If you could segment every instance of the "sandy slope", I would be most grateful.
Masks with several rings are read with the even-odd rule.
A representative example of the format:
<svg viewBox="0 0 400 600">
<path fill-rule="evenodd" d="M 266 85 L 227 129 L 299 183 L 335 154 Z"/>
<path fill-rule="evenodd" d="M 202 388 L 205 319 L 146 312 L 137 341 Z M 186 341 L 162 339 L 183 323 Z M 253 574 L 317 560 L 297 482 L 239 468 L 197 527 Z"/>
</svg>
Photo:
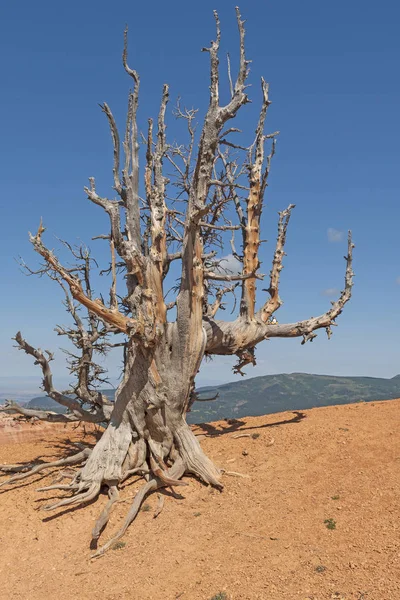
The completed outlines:
<svg viewBox="0 0 400 600">
<path fill-rule="evenodd" d="M 1 488 L 0 555 L 0 597 L 5 599 L 36 600 L 54 599 L 157 600 L 210 600 L 216 593 L 224 591 L 228 599 L 299 600 L 311 599 L 400 600 L 400 542 L 399 538 L 400 478 L 400 400 L 315 409 L 301 413 L 285 413 L 242 420 L 238 426 L 220 422 L 195 431 L 209 435 L 200 442 L 216 463 L 228 470 L 248 474 L 250 478 L 224 476 L 225 490 L 220 494 L 191 479 L 189 487 L 180 489 L 186 499 L 167 498 L 163 512 L 155 521 L 151 511 L 142 511 L 124 538 L 125 547 L 111 551 L 101 559 L 90 561 L 88 546 L 91 527 L 106 497 L 83 509 L 67 512 L 57 517 L 37 511 L 47 494 L 34 492 L 38 484 L 23 485 L 11 492 Z M 73 431 L 71 427 L 45 428 L 36 425 L 26 434 L 3 434 L 0 438 L 0 464 L 62 455 L 71 450 L 69 441 L 85 437 L 82 431 Z M 129 482 L 113 515 L 108 531 L 115 528 L 129 506 L 130 499 L 140 484 Z M 245 433 L 259 433 L 259 438 L 234 438 L 238 431 Z M 335 519 L 336 530 L 327 529 L 324 519 Z M 153 510 L 156 504 L 156 496 L 147 501 Z"/>
</svg>

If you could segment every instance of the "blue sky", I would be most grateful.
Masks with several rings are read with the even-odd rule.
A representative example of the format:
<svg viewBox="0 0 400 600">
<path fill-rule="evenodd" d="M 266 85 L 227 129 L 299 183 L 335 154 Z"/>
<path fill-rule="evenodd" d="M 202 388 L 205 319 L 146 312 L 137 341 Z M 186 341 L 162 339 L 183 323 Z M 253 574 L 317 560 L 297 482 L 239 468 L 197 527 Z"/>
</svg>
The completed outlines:
<svg viewBox="0 0 400 600">
<path fill-rule="evenodd" d="M 267 130 L 281 130 L 264 211 L 264 237 L 272 241 L 263 248 L 264 272 L 268 272 L 275 234 L 277 211 L 295 202 L 280 293 L 285 303 L 277 316 L 280 321 L 291 321 L 324 312 L 330 304 L 327 290 L 341 289 L 344 271 L 345 231 L 351 227 L 356 244 L 354 297 L 341 318 L 329 344 L 322 333 L 313 343 L 302 347 L 298 340 L 269 341 L 258 348 L 258 367 L 248 370 L 248 376 L 297 371 L 391 377 L 399 372 L 400 310 L 399 220 L 400 98 L 400 43 L 398 32 L 400 5 L 395 0 L 324 3 L 316 0 L 280 2 L 249 0 L 241 7 L 247 30 L 247 54 L 252 60 L 249 92 L 254 102 L 241 116 L 240 127 L 252 134 L 259 104 L 259 79 L 262 74 L 269 81 L 272 104 L 268 115 Z M 49 280 L 23 277 L 14 258 L 21 254 L 32 267 L 37 263 L 26 236 L 44 216 L 48 245 L 57 247 L 56 235 L 70 241 L 89 241 L 94 234 L 105 233 L 108 225 L 100 209 L 87 202 L 83 189 L 88 177 L 95 174 L 101 194 L 110 191 L 112 153 L 107 125 L 97 103 L 107 101 L 122 124 L 129 84 L 121 66 L 122 31 L 126 22 L 130 28 L 130 62 L 141 74 L 140 125 L 144 130 L 148 116 L 156 116 L 163 82 L 170 83 L 171 104 L 180 95 L 184 105 L 198 107 L 202 116 L 208 100 L 208 56 L 199 50 L 214 37 L 213 7 L 219 10 L 222 26 L 221 67 L 225 51 L 237 58 L 237 33 L 233 1 L 182 2 L 106 2 L 102 0 L 33 3 L 23 0 L 17 3 L 3 3 L 0 15 L 0 44 L 1 82 L 0 191 L 3 227 L 0 238 L 3 292 L 0 298 L 1 331 L 0 352 L 1 376 L 21 378 L 38 374 L 30 359 L 12 348 L 11 338 L 19 328 L 33 344 L 57 350 L 60 341 L 52 331 L 55 323 L 65 322 L 59 291 Z M 201 373 L 202 383 L 233 380 L 230 357 L 206 364 Z M 167 120 L 169 140 L 180 132 L 171 113 Z M 55 373 L 63 379 L 63 353 L 56 352 Z M 106 253 L 100 242 L 89 243 L 100 260 Z M 110 358 L 111 374 L 116 376 L 118 357 Z"/>
</svg>

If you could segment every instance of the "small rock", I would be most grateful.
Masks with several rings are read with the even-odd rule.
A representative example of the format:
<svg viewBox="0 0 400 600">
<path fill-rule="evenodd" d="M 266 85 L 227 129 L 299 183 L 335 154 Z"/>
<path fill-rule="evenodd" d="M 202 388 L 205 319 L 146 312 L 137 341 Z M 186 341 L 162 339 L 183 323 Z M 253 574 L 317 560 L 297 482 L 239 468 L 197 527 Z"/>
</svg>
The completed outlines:
<svg viewBox="0 0 400 600">
<path fill-rule="evenodd" d="M 316 572 L 318 573 L 322 573 L 326 571 L 326 567 L 322 565 L 318 565 L 315 569 Z"/>
</svg>

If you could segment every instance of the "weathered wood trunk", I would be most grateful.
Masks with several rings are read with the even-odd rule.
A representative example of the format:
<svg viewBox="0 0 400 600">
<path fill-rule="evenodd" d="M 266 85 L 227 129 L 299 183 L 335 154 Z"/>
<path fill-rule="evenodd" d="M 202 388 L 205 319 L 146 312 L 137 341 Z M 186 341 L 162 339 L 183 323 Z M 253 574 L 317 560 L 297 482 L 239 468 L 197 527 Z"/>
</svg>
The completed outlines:
<svg viewBox="0 0 400 600">
<path fill-rule="evenodd" d="M 134 469 L 141 469 L 151 472 L 159 481 L 176 485 L 179 481 L 169 478 L 167 471 L 177 460 L 181 461 L 184 471 L 193 473 L 209 484 L 220 486 L 219 471 L 205 455 L 186 421 L 185 417 L 196 374 L 204 354 L 205 342 L 195 353 L 192 347 L 190 354 L 179 345 L 177 324 L 166 324 L 164 337 L 159 340 L 155 348 L 144 349 L 132 345 L 123 380 L 117 391 L 115 405 L 108 426 L 81 472 L 79 482 L 81 489 L 88 489 L 95 485 L 117 485 Z"/>
</svg>

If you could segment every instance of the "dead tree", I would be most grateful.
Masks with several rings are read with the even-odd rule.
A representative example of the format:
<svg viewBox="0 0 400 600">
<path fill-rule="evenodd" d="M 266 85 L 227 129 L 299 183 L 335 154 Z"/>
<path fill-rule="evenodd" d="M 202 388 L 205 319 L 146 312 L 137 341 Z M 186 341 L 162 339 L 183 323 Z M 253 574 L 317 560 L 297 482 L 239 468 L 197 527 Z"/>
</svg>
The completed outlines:
<svg viewBox="0 0 400 600">
<path fill-rule="evenodd" d="M 261 106 L 252 144 L 237 144 L 239 130 L 229 124 L 249 100 L 246 92 L 249 63 L 246 57 L 244 23 L 236 8 L 240 44 L 238 75 L 233 82 L 229 60 L 230 100 L 222 105 L 219 95 L 219 64 L 220 22 L 215 12 L 216 38 L 205 51 L 210 55 L 210 101 L 199 136 L 195 128 L 196 111 L 177 107 L 176 116 L 187 121 L 188 140 L 185 145 L 167 144 L 165 118 L 170 93 L 164 84 L 157 122 L 149 120 L 147 135 L 141 136 L 138 130 L 139 75 L 127 63 L 127 31 L 124 40 L 123 65 L 132 82 L 122 149 L 116 122 L 108 104 L 101 105 L 110 126 L 114 152 L 113 181 L 118 200 L 101 196 L 92 177 L 85 191 L 89 200 L 108 214 L 111 232 L 101 236 L 110 242 L 111 260 L 108 271 L 112 281 L 109 301 L 93 297 L 90 282 L 90 260 L 84 253 L 75 255 L 82 267 L 68 269 L 44 243 L 42 223 L 35 235 L 29 236 L 34 249 L 41 257 L 43 270 L 63 286 L 75 328 L 58 330 L 61 335 L 68 335 L 79 349 L 73 363 L 78 383 L 72 390 L 76 399 L 54 389 L 48 357 L 28 344 L 18 333 L 16 343 L 36 360 L 44 373 L 44 388 L 50 396 L 70 409 L 66 419 L 108 423 L 92 452 L 82 451 L 67 462 L 81 465 L 68 485 L 52 485 L 71 494 L 46 508 L 50 510 L 85 503 L 99 495 L 101 488 L 108 488 L 109 500 L 91 534 L 95 543 L 108 520 L 111 507 L 118 497 L 120 484 L 132 474 L 142 474 L 146 478 L 121 527 L 96 553 L 101 554 L 122 536 L 136 516 L 145 497 L 159 488 L 186 485 L 181 477 L 190 472 L 205 483 L 222 489 L 220 469 L 205 455 L 184 417 L 195 397 L 194 380 L 205 355 L 237 355 L 236 373 L 241 373 L 244 366 L 255 362 L 254 349 L 261 341 L 276 337 L 301 338 L 303 344 L 314 339 L 319 328 L 331 335 L 331 328 L 351 295 L 353 281 L 351 236 L 349 232 L 344 291 L 325 314 L 293 323 L 271 323 L 271 316 L 280 308 L 279 283 L 288 226 L 294 204 L 279 214 L 277 239 L 267 290 L 263 290 L 262 307 L 256 311 L 256 282 L 263 279 L 260 269 L 260 219 L 278 132 L 265 134 L 265 122 L 270 103 L 268 83 L 261 79 Z M 93 375 L 93 353 L 99 340 L 103 343 L 116 333 L 123 334 L 124 372 L 112 406 L 95 389 Z M 218 314 L 226 297 L 240 290 L 239 314 L 232 320 L 219 320 Z M 223 258 L 228 244 L 241 269 L 235 273 L 224 267 Z M 142 141 L 145 146 L 143 198 L 140 193 L 139 153 Z M 167 299 L 167 282 L 176 272 L 175 299 Z M 3 482 L 10 484 L 35 472 L 35 468 Z M 78 306 L 87 311 L 85 325 L 79 315 Z M 234 234 L 240 235 L 241 251 L 236 250 Z M 127 289 L 120 296 L 116 293 L 121 281 Z"/>
</svg>

